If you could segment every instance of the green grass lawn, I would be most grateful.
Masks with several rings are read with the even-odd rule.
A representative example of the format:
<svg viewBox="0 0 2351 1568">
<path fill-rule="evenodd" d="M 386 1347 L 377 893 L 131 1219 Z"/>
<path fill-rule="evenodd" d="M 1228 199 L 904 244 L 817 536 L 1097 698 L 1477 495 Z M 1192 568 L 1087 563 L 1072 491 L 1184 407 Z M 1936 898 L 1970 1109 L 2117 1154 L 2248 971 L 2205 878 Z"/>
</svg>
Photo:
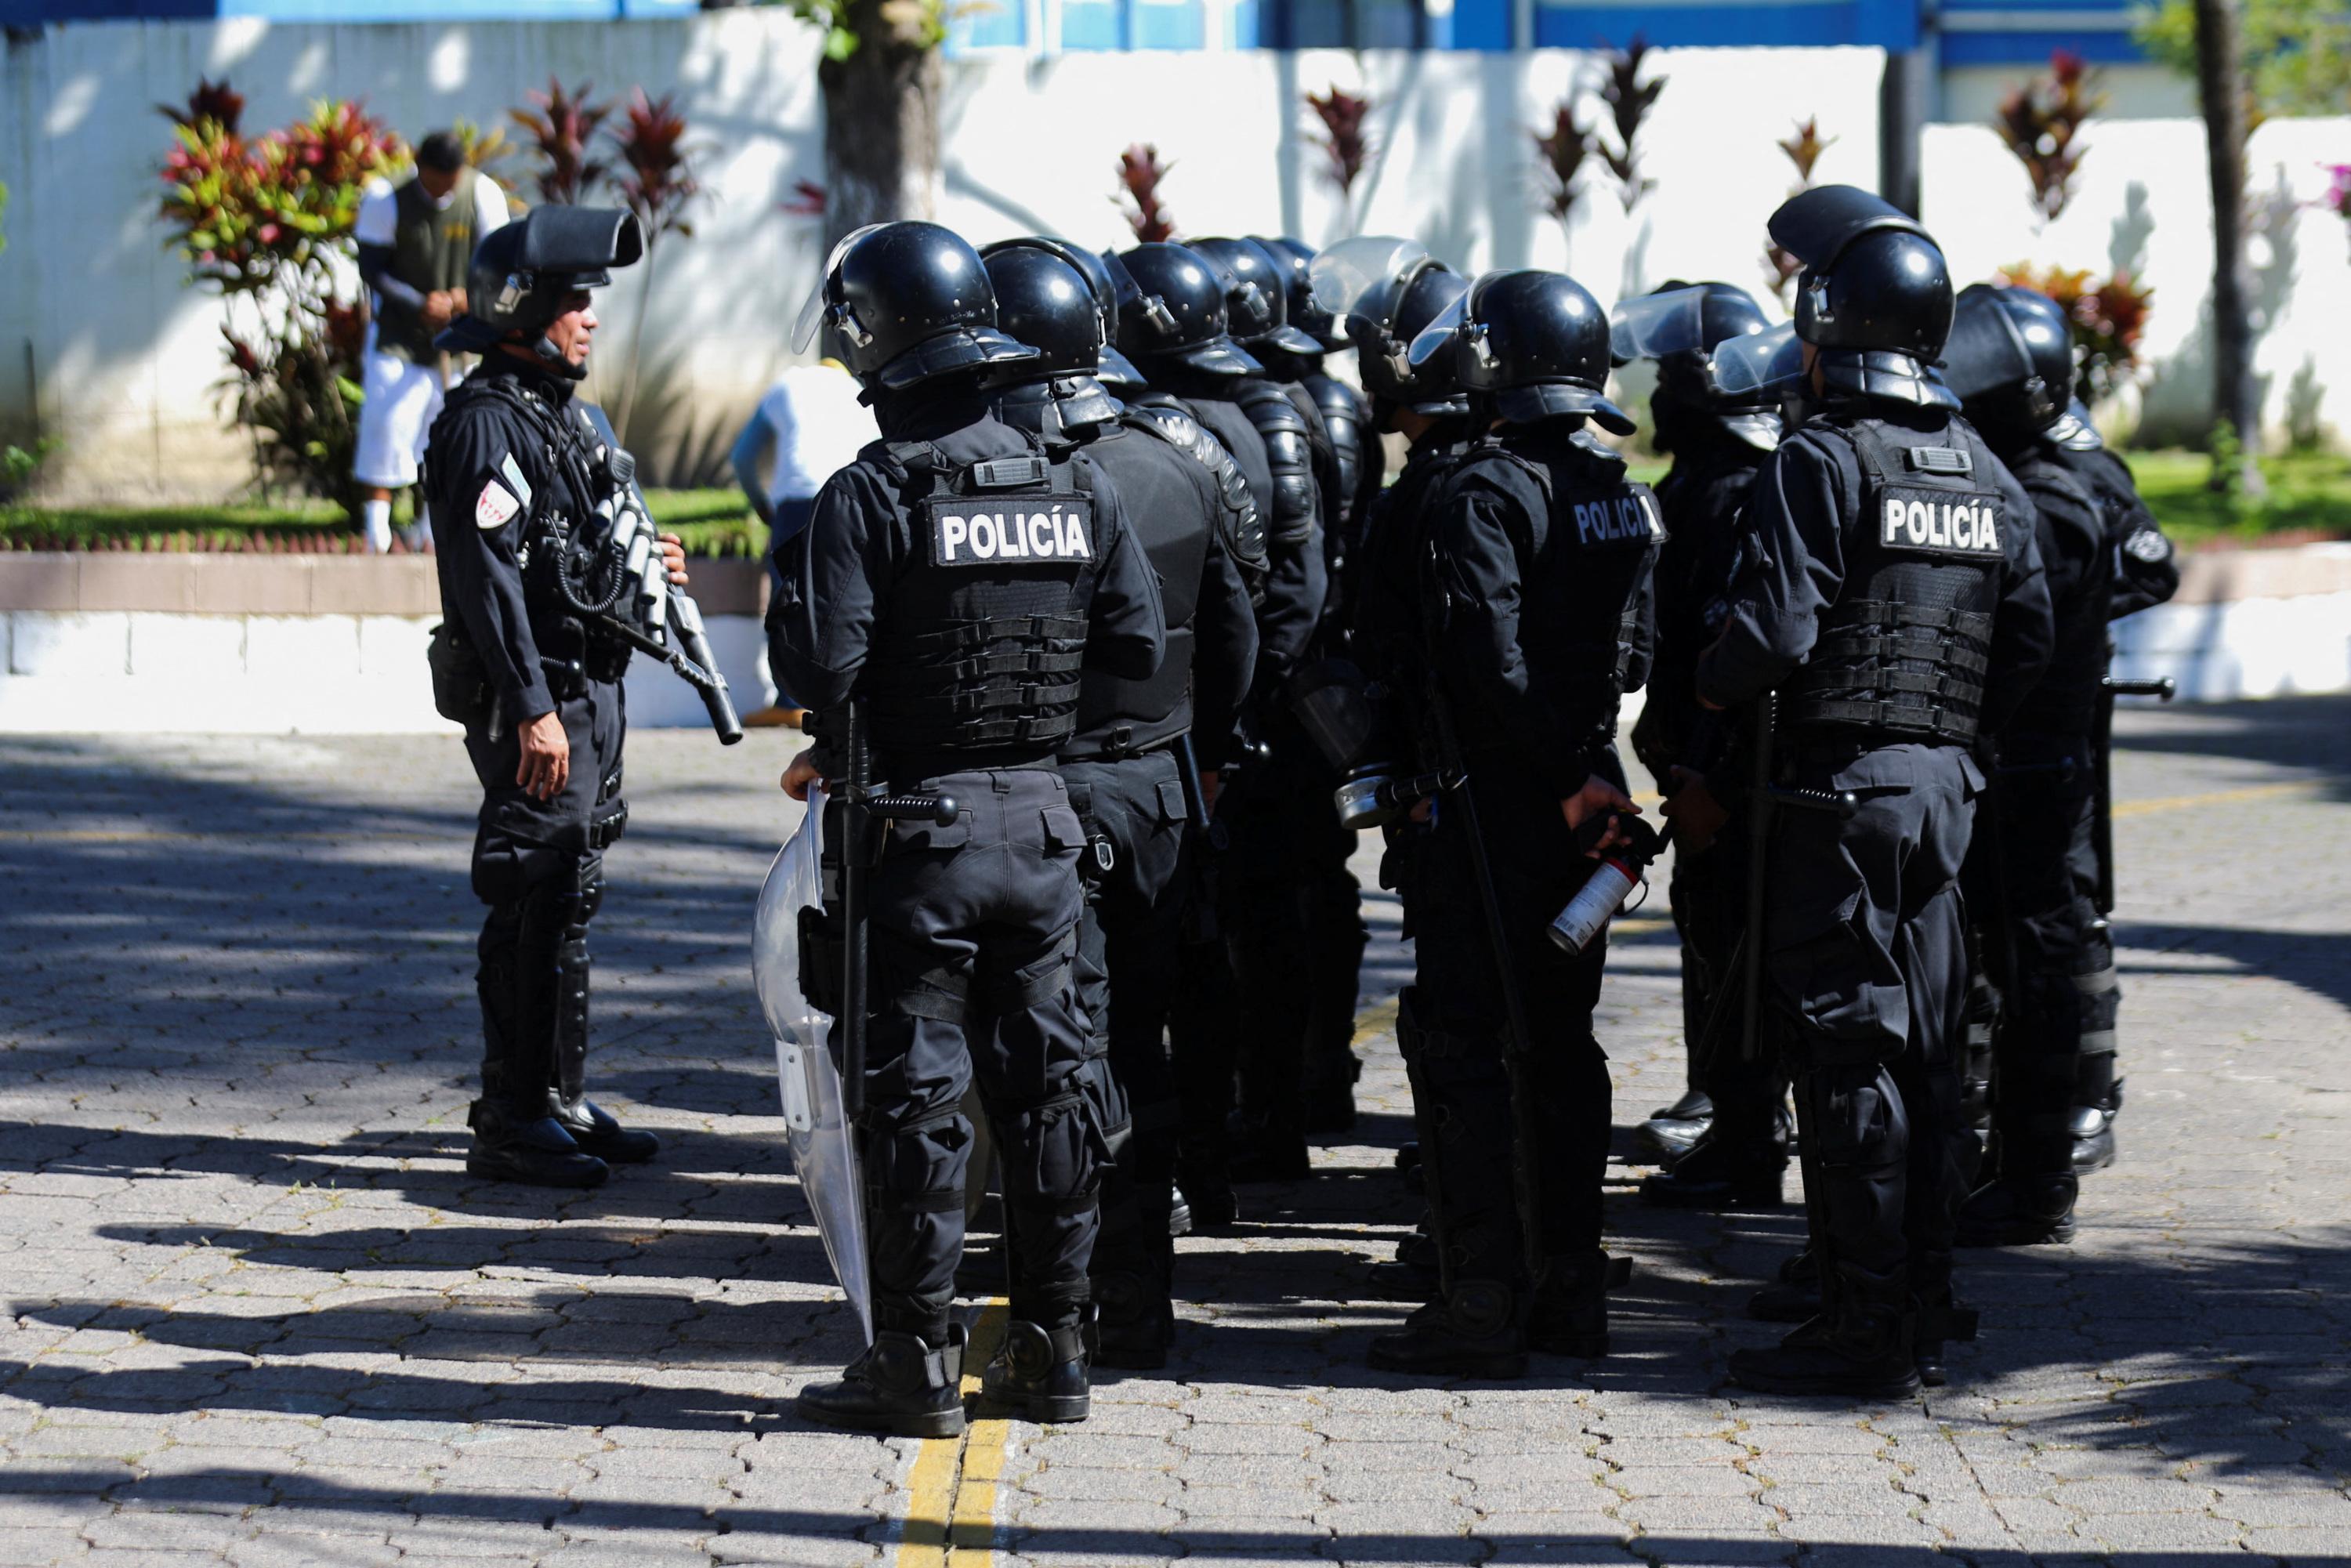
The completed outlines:
<svg viewBox="0 0 2351 1568">
<path fill-rule="evenodd" d="M 2210 463 L 2199 453 L 2167 451 L 2127 455 L 2147 504 L 2181 545 L 2251 543 L 2276 534 L 2293 538 L 2351 538 L 2351 457 L 2322 453 L 2294 454 L 2264 460 L 2272 493 L 2260 506 L 2240 510 L 2206 486 Z M 335 507 L 321 501 L 277 506 L 89 507 L 0 507 L 0 548 L 81 548 L 120 538 L 127 549 L 152 550 L 235 548 L 256 534 L 296 549 L 305 539 L 320 536 L 347 537 L 350 528 Z M 656 518 L 699 556 L 756 556 L 764 553 L 768 532 L 732 487 L 650 491 L 647 497 Z M 1660 464 L 1635 464 L 1635 476 L 1652 481 L 1664 471 Z"/>
</svg>

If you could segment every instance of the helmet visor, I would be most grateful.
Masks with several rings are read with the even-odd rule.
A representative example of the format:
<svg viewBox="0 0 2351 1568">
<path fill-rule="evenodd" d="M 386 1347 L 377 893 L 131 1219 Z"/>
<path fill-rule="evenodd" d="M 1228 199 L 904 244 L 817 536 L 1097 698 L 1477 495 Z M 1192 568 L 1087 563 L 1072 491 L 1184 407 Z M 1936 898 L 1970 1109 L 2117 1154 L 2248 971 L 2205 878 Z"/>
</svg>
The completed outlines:
<svg viewBox="0 0 2351 1568">
<path fill-rule="evenodd" d="M 1405 282 L 1418 267 L 1428 260 L 1428 251 L 1417 242 L 1391 236 L 1371 235 L 1343 240 L 1319 253 L 1307 267 L 1313 304 L 1343 322 L 1368 291 L 1383 284 Z"/>
<path fill-rule="evenodd" d="M 1469 320 L 1469 302 L 1476 291 L 1472 289 L 1464 293 L 1444 308 L 1411 342 L 1407 363 L 1416 372 L 1446 353 Z"/>
<path fill-rule="evenodd" d="M 799 312 L 791 336 L 791 349 L 797 353 L 805 353 L 815 339 L 826 313 L 828 284 L 848 251 L 861 240 L 884 225 L 877 224 L 863 226 L 845 236 L 833 246 L 826 260 L 814 287 Z"/>
<path fill-rule="evenodd" d="M 1792 321 L 1765 330 L 1728 340 L 1716 346 L 1711 353 L 1717 383 L 1726 396 L 1767 395 L 1790 389 L 1801 381 L 1803 371 L 1802 353 Z"/>
<path fill-rule="evenodd" d="M 1641 296 L 1620 301 L 1610 314 L 1612 356 L 1619 364 L 1704 348 L 1704 310 L 1708 290 L 1703 287 L 1692 287 Z"/>
</svg>

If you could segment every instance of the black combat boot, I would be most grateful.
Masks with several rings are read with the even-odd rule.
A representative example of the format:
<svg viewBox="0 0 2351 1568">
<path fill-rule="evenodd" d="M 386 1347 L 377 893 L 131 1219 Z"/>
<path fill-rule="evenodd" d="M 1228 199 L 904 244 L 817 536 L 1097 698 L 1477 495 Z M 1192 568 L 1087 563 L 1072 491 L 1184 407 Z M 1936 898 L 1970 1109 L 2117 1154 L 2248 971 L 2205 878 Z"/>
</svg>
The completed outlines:
<svg viewBox="0 0 2351 1568">
<path fill-rule="evenodd" d="M 1126 1370 L 1155 1370 L 1165 1366 L 1175 1333 L 1173 1308 L 1166 1284 L 1138 1273 L 1114 1272 L 1093 1275 L 1092 1282 L 1094 1302 L 1100 1315 L 1093 1360 L 1104 1366 Z"/>
<path fill-rule="evenodd" d="M 1543 1282 L 1534 1293 L 1528 1329 L 1529 1348 L 1544 1354 L 1587 1359 L 1605 1356 L 1608 1348 L 1607 1298 L 1609 1291 L 1630 1277 L 1630 1259 L 1614 1259 L 1596 1248 L 1591 1251 L 1552 1259 Z"/>
<path fill-rule="evenodd" d="M 1228 1179 L 1219 1175 L 1196 1173 L 1178 1176 L 1178 1202 L 1189 1217 L 1190 1234 L 1207 1236 L 1229 1234 L 1238 1222 L 1238 1204 Z"/>
<path fill-rule="evenodd" d="M 1003 1344 L 982 1372 L 981 1398 L 990 1406 L 1041 1423 L 1072 1423 L 1085 1420 L 1090 1413 L 1090 1322 L 1050 1330 L 1031 1322 L 1016 1320 L 1008 1324 Z"/>
<path fill-rule="evenodd" d="M 2070 1128 L 2072 1138 L 2071 1162 L 2076 1174 L 2086 1174 L 2113 1166 L 2116 1157 L 2115 1125 L 2122 1102 L 2123 1082 L 2117 1079 L 2108 1088 L 2099 1103 L 2077 1104 L 2073 1113 Z"/>
<path fill-rule="evenodd" d="M 1977 1336 L 1979 1315 L 1975 1309 L 1959 1304 L 1950 1287 L 1951 1257 L 1949 1251 L 1914 1253 L 1912 1270 L 1915 1316 L 1914 1357 L 1922 1384 L 1930 1387 L 1946 1386 L 1949 1379 L 1944 1353 L 1948 1342 L 1971 1343 Z"/>
<path fill-rule="evenodd" d="M 2078 1178 L 2070 1169 L 2060 1173 L 2035 1176 L 1999 1176 L 1969 1197 L 1959 1214 L 1956 1245 L 1965 1248 L 1994 1248 L 2070 1243 L 2076 1232 L 2074 1210 L 2078 1192 Z"/>
<path fill-rule="evenodd" d="M 549 1113 L 561 1124 L 582 1150 L 608 1163 L 636 1164 L 651 1161 L 659 1152 L 659 1139 L 652 1133 L 624 1128 L 611 1113 L 585 1097 L 567 1102 L 559 1089 L 549 1089 Z"/>
<path fill-rule="evenodd" d="M 962 1324 L 950 1324 L 942 1344 L 935 1345 L 919 1334 L 884 1331 L 876 1333 L 873 1344 L 848 1365 L 841 1380 L 811 1385 L 799 1395 L 798 1408 L 808 1419 L 829 1427 L 904 1437 L 925 1437 L 960 1436 L 966 1425 L 960 1385 L 967 1335 Z"/>
<path fill-rule="evenodd" d="M 1402 1332 L 1374 1339 L 1366 1359 L 1373 1368 L 1430 1376 L 1461 1376 L 1498 1379 L 1521 1378 L 1527 1371 L 1527 1335 L 1521 1321 L 1521 1304 L 1509 1285 L 1495 1280 L 1458 1281 L 1447 1297 L 1433 1301 L 1408 1316 Z"/>
<path fill-rule="evenodd" d="M 1350 1047 L 1343 1044 L 1335 1052 L 1326 1050 L 1315 1052 L 1306 1063 L 1301 1118 L 1301 1131 L 1310 1134 L 1329 1134 L 1351 1131 L 1358 1116 L 1353 1091 L 1362 1073 L 1362 1062 Z"/>
<path fill-rule="evenodd" d="M 1394 1259 L 1374 1263 L 1367 1271 L 1367 1282 L 1374 1292 L 1391 1300 L 1426 1302 L 1434 1300 L 1441 1291 L 1438 1255 L 1432 1229 L 1432 1217 L 1425 1208 L 1413 1231 L 1398 1242 Z"/>
<path fill-rule="evenodd" d="M 1819 1270 L 1816 1256 L 1808 1249 L 1785 1260 L 1780 1267 L 1774 1281 L 1758 1290 L 1749 1300 L 1746 1310 L 1750 1318 L 1767 1322 L 1800 1324 L 1819 1314 L 1822 1303 Z"/>
<path fill-rule="evenodd" d="M 1820 1315 L 1793 1331 L 1775 1347 L 1736 1351 L 1729 1361 L 1729 1380 L 1737 1385 L 1761 1393 L 1874 1400 L 1907 1398 L 1921 1387 L 1913 1339 L 1913 1309 L 1907 1268 L 1881 1275 L 1845 1262 L 1834 1268 Z"/>
<path fill-rule="evenodd" d="M 1233 1129 L 1229 1172 L 1230 1181 L 1239 1185 L 1297 1181 L 1311 1175 L 1311 1158 L 1304 1134 L 1294 1115 L 1258 1118 L 1243 1114 Z"/>
<path fill-rule="evenodd" d="M 1659 1162 L 1669 1162 L 1687 1154 L 1707 1130 L 1715 1113 L 1712 1100 L 1704 1091 L 1693 1086 L 1670 1106 L 1659 1108 L 1635 1129 L 1635 1141 L 1644 1155 Z"/>
<path fill-rule="evenodd" d="M 1168 1228 L 1171 1239 L 1185 1237 L 1193 1233 L 1195 1224 L 1193 1212 L 1187 1200 L 1178 1191 L 1170 1206 Z"/>
<path fill-rule="evenodd" d="M 1725 1140 L 1720 1118 L 1667 1169 L 1645 1177 L 1639 1190 L 1643 1202 L 1657 1207 L 1699 1210 L 1775 1209 L 1782 1204 L 1786 1157 L 1783 1143 L 1756 1145 L 1752 1140 Z"/>
<path fill-rule="evenodd" d="M 475 1137 L 465 1162 L 468 1174 L 479 1178 L 559 1188 L 584 1189 L 598 1186 L 607 1179 L 610 1169 L 604 1160 L 583 1150 L 564 1125 L 553 1116 L 518 1112 L 501 1101 L 486 1097 L 474 1102 L 467 1120 Z"/>
</svg>

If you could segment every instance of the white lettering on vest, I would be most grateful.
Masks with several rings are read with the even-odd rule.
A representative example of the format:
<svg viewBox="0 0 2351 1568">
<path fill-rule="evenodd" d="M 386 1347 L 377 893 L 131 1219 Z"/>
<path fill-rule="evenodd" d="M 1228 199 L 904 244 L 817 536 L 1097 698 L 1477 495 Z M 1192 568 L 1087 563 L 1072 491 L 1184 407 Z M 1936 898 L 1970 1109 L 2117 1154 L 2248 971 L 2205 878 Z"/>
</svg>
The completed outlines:
<svg viewBox="0 0 2351 1568">
<path fill-rule="evenodd" d="M 967 542 L 969 535 L 969 522 L 965 517 L 955 515 L 941 515 L 940 521 L 942 557 L 944 562 L 954 562 L 957 547 Z"/>
<path fill-rule="evenodd" d="M 975 555 L 982 559 L 993 559 L 998 553 L 999 543 L 997 520 L 989 515 L 983 513 L 973 516 L 971 526 L 972 548 Z"/>
</svg>

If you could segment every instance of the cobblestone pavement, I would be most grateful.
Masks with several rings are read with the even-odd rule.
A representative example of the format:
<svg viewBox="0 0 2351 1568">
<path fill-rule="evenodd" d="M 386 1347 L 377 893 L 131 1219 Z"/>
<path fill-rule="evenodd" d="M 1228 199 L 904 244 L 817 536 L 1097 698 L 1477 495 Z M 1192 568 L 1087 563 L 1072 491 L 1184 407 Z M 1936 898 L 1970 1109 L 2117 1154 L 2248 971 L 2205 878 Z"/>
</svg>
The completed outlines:
<svg viewBox="0 0 2351 1568">
<path fill-rule="evenodd" d="M 1252 1191 L 1243 1235 L 1182 1244 L 1186 1328 L 1167 1375 L 1106 1379 L 1081 1429 L 979 1421 L 964 1442 L 868 1441 L 802 1427 L 789 1396 L 854 1348 L 779 1145 L 772 1065 L 745 974 L 749 898 L 788 821 L 771 784 L 787 747 L 772 731 L 723 752 L 704 734 L 641 735 L 631 758 L 636 814 L 597 936 L 600 1093 L 669 1140 L 664 1162 L 572 1197 L 474 1184 L 460 1163 L 475 1036 L 465 766 L 450 740 L 0 740 L 0 1563 L 2351 1563 L 2351 1265 L 2344 1251 L 2351 1078 L 2351 700 L 2314 700 L 2130 716 L 2120 775 L 2128 1104 L 2122 1166 L 2090 1183 L 2078 1244 L 1966 1260 L 1985 1335 L 1955 1354 L 1955 1385 L 1916 1404 L 1864 1408 L 1750 1399 L 1722 1386 L 1726 1354 L 1769 1334 L 1737 1308 L 1799 1231 L 1797 1210 L 1726 1220 L 1643 1210 L 1618 1166 L 1611 1243 L 1637 1260 L 1604 1364 L 1541 1360 L 1526 1384 L 1412 1387 L 1359 1364 L 1367 1335 L 1399 1313 L 1359 1287 L 1412 1214 L 1387 1159 L 1407 1110 L 1384 1008 L 1402 972 L 1391 902 L 1370 904 L 1381 942 L 1364 978 L 1365 1116 L 1306 1184 Z M 1675 1095 L 1681 1073 L 1673 950 L 1655 911 L 1621 932 L 1602 1020 L 1624 1125 Z"/>
</svg>

